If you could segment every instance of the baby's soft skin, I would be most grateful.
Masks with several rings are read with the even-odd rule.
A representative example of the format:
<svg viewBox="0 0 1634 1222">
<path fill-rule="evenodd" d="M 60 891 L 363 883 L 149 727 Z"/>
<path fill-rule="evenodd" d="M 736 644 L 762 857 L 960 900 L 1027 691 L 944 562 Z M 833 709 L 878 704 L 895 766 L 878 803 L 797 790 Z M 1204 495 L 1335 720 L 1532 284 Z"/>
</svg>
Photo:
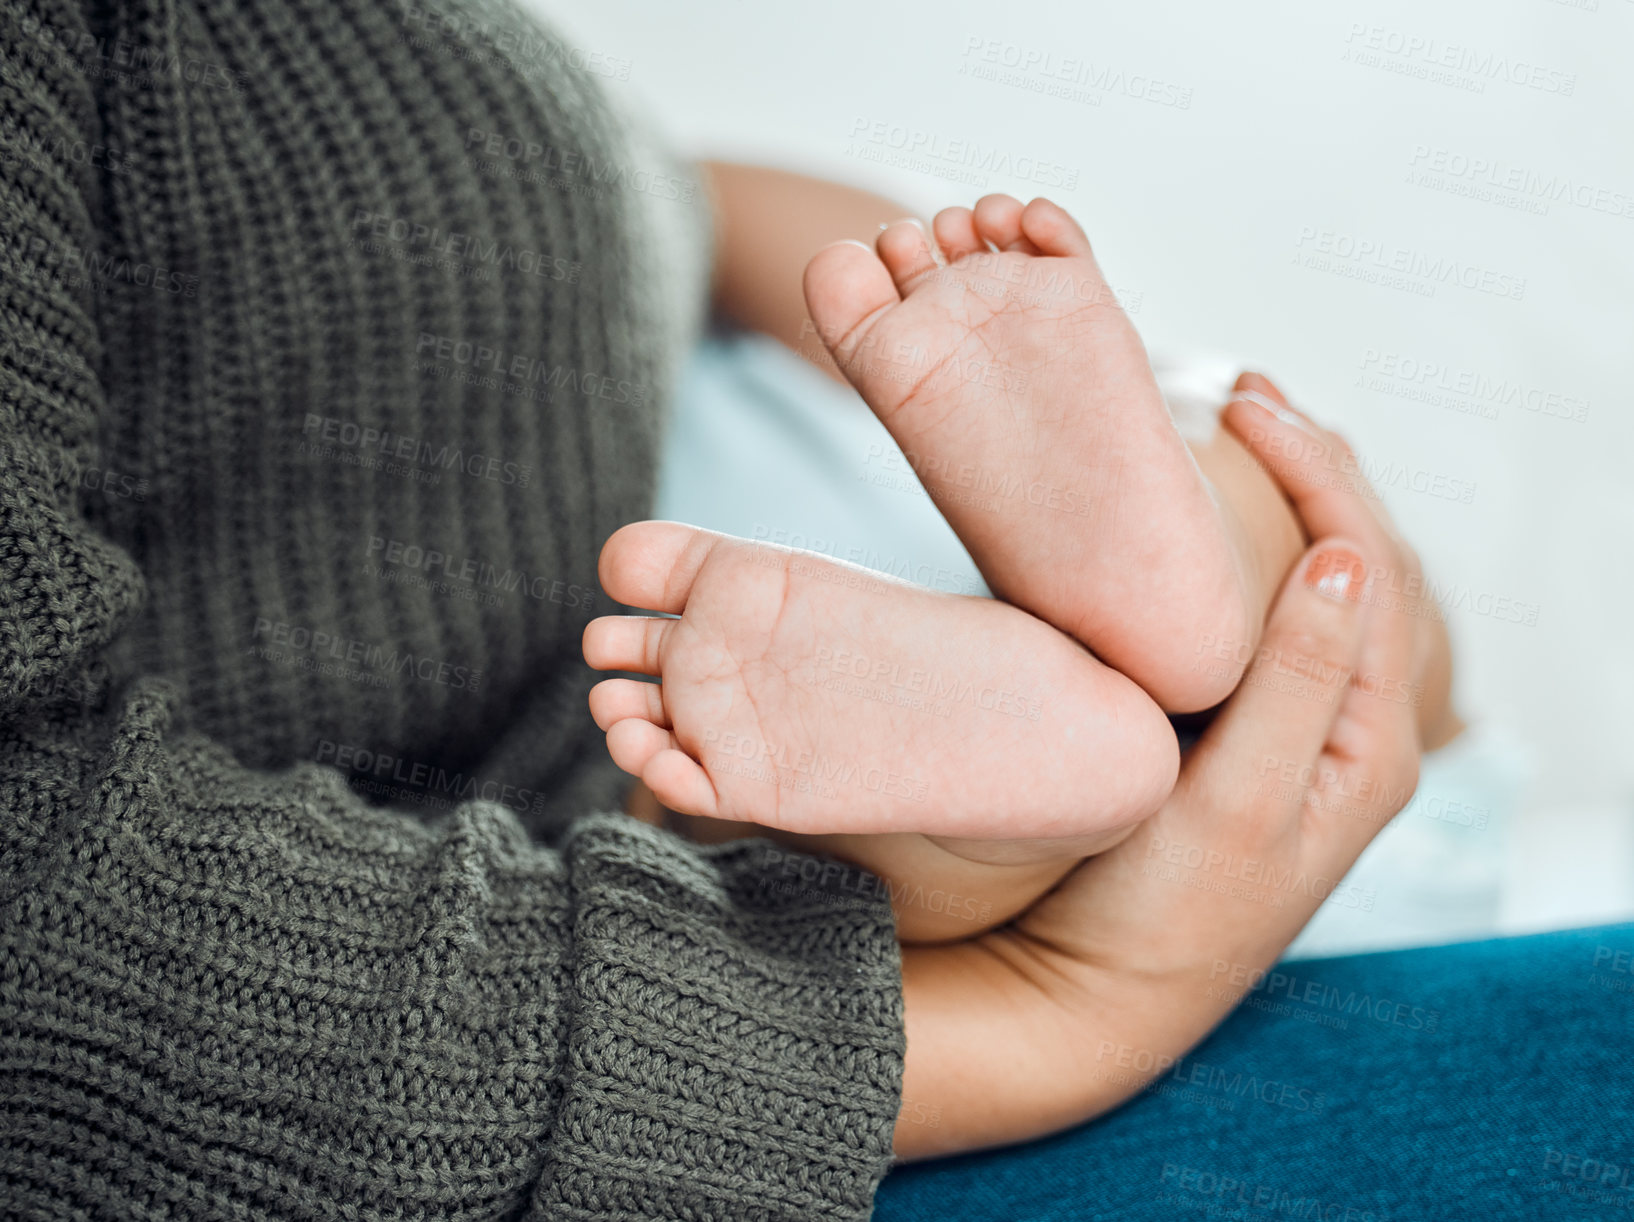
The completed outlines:
<svg viewBox="0 0 1634 1222">
<path fill-rule="evenodd" d="M 642 780 L 665 806 L 682 814 L 751 823 L 795 834 L 891 831 L 956 840 L 960 851 L 918 859 L 913 873 L 940 862 L 963 871 L 967 895 L 979 862 L 998 868 L 1073 861 L 1108 845 L 1156 808 L 1172 787 L 1178 761 L 1173 733 L 1161 712 L 1137 686 L 1046 623 L 1001 602 L 932 591 L 798 551 L 739 540 L 675 523 L 649 522 L 621 528 L 603 548 L 601 583 L 616 601 L 680 617 L 602 617 L 586 627 L 583 652 L 591 667 L 656 676 L 657 685 L 616 677 L 593 688 L 590 706 L 617 764 Z M 890 841 L 863 849 L 870 867 Z M 905 864 L 894 850 L 877 864 Z"/>
<path fill-rule="evenodd" d="M 1310 537 L 1321 538 L 1283 592 L 1260 648 L 1237 655 L 1250 664 L 1248 680 L 1186 759 L 1180 783 L 1138 834 L 1081 865 L 1061 858 L 1011 866 L 971 861 L 919 835 L 876 824 L 857 834 L 773 835 L 868 866 L 890 880 L 1009 895 L 1017 917 L 985 932 L 951 927 L 899 906 L 908 1056 L 895 1150 L 903 1159 L 939 1155 L 1038 1136 L 1101 1114 L 1136 1092 L 1156 1070 L 1125 1073 L 1105 1050 L 1140 1049 L 1156 1065 L 1185 1053 L 1235 1000 L 1209 988 L 1211 964 L 1222 958 L 1254 968 L 1268 966 L 1308 917 L 1317 899 L 1298 896 L 1280 907 L 1254 903 L 1218 887 L 1184 885 L 1144 869 L 1153 838 L 1268 865 L 1275 871 L 1338 878 L 1411 792 L 1418 748 L 1443 743 L 1460 728 L 1449 702 L 1450 665 L 1444 624 L 1422 600 L 1417 561 L 1361 479 L 1338 485 L 1324 474 L 1349 453 L 1343 442 L 1296 414 L 1269 381 L 1251 373 L 1240 379 L 1222 431 L 1193 451 L 1213 490 L 1245 526 L 1249 605 L 1252 628 Z M 793 273 L 827 241 L 863 235 L 903 209 L 865 193 L 776 171 L 716 165 L 710 168 L 721 220 L 716 306 L 731 319 L 798 347 L 804 316 Z M 1416 708 L 1375 697 L 1348 681 L 1353 667 L 1423 693 Z M 1261 783 L 1267 756 L 1298 763 L 1299 785 L 1266 789 Z M 705 839 L 765 832 L 754 825 L 684 818 Z M 1332 579 L 1361 562 L 1368 576 L 1362 597 Z M 1361 818 L 1352 794 L 1402 795 Z M 1317 679 L 1292 687 L 1277 673 L 1292 660 Z M 1408 592 L 1374 605 L 1366 590 L 1375 586 Z M 662 818 L 640 786 L 642 817 Z M 1013 777 L 1020 765 L 1001 759 L 990 767 Z"/>
<path fill-rule="evenodd" d="M 590 626 L 584 644 L 591 665 L 661 676 L 660 686 L 613 679 L 597 686 L 591 705 L 616 761 L 681 815 L 750 822 L 788 834 L 825 833 L 803 846 L 867 867 L 890 882 L 904 941 L 966 938 L 1023 910 L 1080 858 L 1108 846 L 1161 801 L 1175 772 L 1173 734 L 1133 684 L 1042 624 L 1002 603 L 933 594 L 822 560 L 669 525 L 641 524 L 616 534 L 602 557 L 603 586 L 623 603 L 682 616 L 679 621 L 608 618 Z M 939 216 L 940 260 L 931 259 L 918 226 L 890 225 L 878 239 L 879 257 L 852 243 L 821 251 L 806 270 L 805 293 L 840 366 L 911 452 L 937 471 L 978 464 L 1064 494 L 1076 514 L 1035 507 L 1031 497 L 966 512 L 959 497 L 938 500 L 986 568 L 1062 625 L 1088 633 L 1090 587 L 1063 572 L 1119 573 L 1118 588 L 1100 594 L 1179 657 L 1149 662 L 1124 649 L 1145 681 L 1168 673 L 1182 706 L 1230 688 L 1247 657 L 1240 617 L 1264 606 L 1246 593 L 1250 584 L 1272 588 L 1299 548 L 1297 532 L 1285 528 L 1277 571 L 1261 574 L 1262 550 L 1235 547 L 1240 519 L 1220 509 L 1168 417 L 1138 339 L 1095 268 L 1080 230 L 1054 206 L 994 196 Z M 963 375 L 976 361 L 1004 372 L 1008 392 Z M 1131 520 L 1163 509 L 1172 520 L 1154 538 Z M 903 391 L 898 353 L 915 352 L 920 374 Z M 885 294 L 891 299 L 842 326 L 844 314 Z M 1121 381 L 1131 402 L 1095 402 Z M 954 907 L 913 898 L 951 895 L 971 901 Z"/>
<path fill-rule="evenodd" d="M 997 596 L 1067 631 L 1174 713 L 1210 708 L 1233 690 L 1254 645 L 1278 572 L 1257 591 L 1252 542 L 1229 505 L 1215 496 L 1170 417 L 1139 336 L 1099 270 L 1084 232 L 1066 212 L 1048 200 L 988 195 L 971 208 L 945 208 L 934 220 L 934 240 L 917 221 L 898 222 L 881 233 L 872 250 L 858 242 L 838 242 L 815 255 L 804 276 L 811 317 L 835 361 L 894 437 Z M 1196 665 L 1204 642 L 1218 646 L 1215 666 Z"/>
<path fill-rule="evenodd" d="M 699 840 L 761 833 L 865 867 L 888 883 L 904 943 L 968 939 L 1023 912 L 1084 857 L 1113 845 L 1156 803 L 1173 771 L 1173 735 L 1125 680 L 1012 606 L 930 593 L 827 560 L 652 522 L 620 531 L 603 555 L 603 584 L 624 603 L 682 616 L 679 620 L 607 618 L 585 633 L 591 665 L 660 676 L 661 685 L 614 679 L 597 686 L 591 706 L 619 765 L 645 780 Z M 1253 653 L 1268 602 L 1305 542 L 1286 499 L 1236 437 L 1224 430 L 1186 451 L 1162 403 L 1138 337 L 1109 291 L 1076 224 L 1051 203 L 992 196 L 937 215 L 935 253 L 916 222 L 882 226 L 874 252 L 854 241 L 821 249 L 806 269 L 805 295 L 836 362 L 893 432 L 996 589 L 1111 657 L 1178 711 L 1223 697 Z M 854 222 L 881 202 L 769 171 L 715 172 L 724 215 L 762 213 L 734 196 L 836 194 L 835 212 Z M 760 291 L 742 268 L 778 262 L 760 231 L 754 259 L 736 258 L 730 227 L 721 240 L 728 300 L 751 301 L 769 331 L 797 332 L 787 298 Z M 963 493 L 974 469 L 1051 495 L 976 499 Z M 1266 379 L 1245 373 L 1237 393 L 1275 408 L 1282 398 Z"/>
</svg>

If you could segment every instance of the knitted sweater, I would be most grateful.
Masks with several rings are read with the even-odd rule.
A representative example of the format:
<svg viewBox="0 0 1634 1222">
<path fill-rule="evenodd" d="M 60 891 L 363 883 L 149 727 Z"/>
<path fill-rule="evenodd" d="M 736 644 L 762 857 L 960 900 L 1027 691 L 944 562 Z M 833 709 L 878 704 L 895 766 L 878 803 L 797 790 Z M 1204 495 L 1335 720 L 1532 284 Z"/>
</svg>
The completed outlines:
<svg viewBox="0 0 1634 1222">
<path fill-rule="evenodd" d="M 0 0 L 0 1215 L 8 1218 L 864 1218 L 888 1159 L 903 1060 L 899 967 L 888 903 L 873 892 L 822 893 L 798 882 L 808 863 L 759 840 L 702 850 L 616 813 L 620 785 L 588 714 L 579 636 L 590 615 L 613 610 L 594 580 L 598 544 L 648 504 L 662 407 L 702 305 L 708 218 L 694 177 L 646 146 L 598 88 L 627 65 L 569 50 L 517 12 L 358 0 Z"/>
</svg>

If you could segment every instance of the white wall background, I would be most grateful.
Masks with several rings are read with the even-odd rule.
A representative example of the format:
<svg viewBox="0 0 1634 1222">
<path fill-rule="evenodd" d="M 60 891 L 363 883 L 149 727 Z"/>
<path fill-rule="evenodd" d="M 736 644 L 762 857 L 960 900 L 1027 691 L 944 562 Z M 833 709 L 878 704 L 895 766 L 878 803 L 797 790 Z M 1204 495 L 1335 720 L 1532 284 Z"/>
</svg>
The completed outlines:
<svg viewBox="0 0 1634 1222">
<path fill-rule="evenodd" d="M 1113 285 L 1138 305 L 1134 318 L 1153 350 L 1227 355 L 1272 372 L 1299 403 L 1341 428 L 1373 464 L 1403 481 L 1384 495 L 1434 575 L 1465 603 L 1451 611 L 1465 710 L 1508 726 L 1533 748 L 1535 771 L 1510 847 L 1508 924 L 1518 929 L 1634 911 L 1634 429 L 1634 72 L 1634 0 L 1473 0 L 1302 5 L 1164 0 L 1129 3 L 832 2 L 822 6 L 719 0 L 688 4 L 599 0 L 576 7 L 542 6 L 576 44 L 631 61 L 629 80 L 612 87 L 648 111 L 683 151 L 775 164 L 866 185 L 924 210 L 975 199 L 984 189 L 868 159 L 911 130 L 1077 171 L 1074 189 L 1047 191 L 1085 222 Z M 1299 264 L 1319 235 L 1460 266 L 1525 286 L 1520 300 L 1422 276 L 1411 278 L 1427 295 Z M 1077 98 L 1046 95 L 1047 71 L 1026 71 L 1023 85 L 971 74 L 1048 54 L 1053 71 L 1080 71 Z M 1462 378 L 1483 384 L 1462 401 L 1485 404 L 1485 416 L 1405 397 Z M 1544 200 L 1542 213 L 1513 206 L 1538 196 L 1506 185 L 1513 175 L 1570 183 L 1575 198 Z M 1489 389 L 1507 383 L 1586 411 L 1586 420 L 1560 419 Z M 1537 605 L 1535 627 L 1477 611 L 1497 598 Z M 1388 374 L 1383 361 L 1402 358 L 1443 369 L 1425 381 Z M 994 171 L 985 189 L 1041 194 L 1027 179 Z M 1426 57 L 1449 57 L 1456 83 L 1425 79 Z M 1412 179 L 1439 154 L 1454 159 L 1432 186 Z M 1406 487 L 1408 476 L 1457 488 L 1451 497 Z M 859 125 L 885 124 L 886 145 L 854 136 Z M 1477 158 L 1495 171 L 1457 174 Z"/>
</svg>

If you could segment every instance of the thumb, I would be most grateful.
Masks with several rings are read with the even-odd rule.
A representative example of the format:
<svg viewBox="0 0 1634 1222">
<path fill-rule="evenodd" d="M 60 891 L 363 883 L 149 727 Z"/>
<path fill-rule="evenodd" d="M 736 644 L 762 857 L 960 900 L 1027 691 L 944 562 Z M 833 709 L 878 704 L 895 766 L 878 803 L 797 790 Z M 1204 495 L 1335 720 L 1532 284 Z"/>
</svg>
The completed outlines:
<svg viewBox="0 0 1634 1222">
<path fill-rule="evenodd" d="M 1342 706 L 1361 652 L 1368 607 L 1365 592 L 1368 571 L 1355 542 L 1331 536 L 1315 543 L 1291 572 L 1270 613 L 1264 634 L 1238 688 L 1196 748 L 1197 781 L 1229 809 L 1240 809 L 1251 795 L 1255 808 L 1298 812 Z"/>
</svg>

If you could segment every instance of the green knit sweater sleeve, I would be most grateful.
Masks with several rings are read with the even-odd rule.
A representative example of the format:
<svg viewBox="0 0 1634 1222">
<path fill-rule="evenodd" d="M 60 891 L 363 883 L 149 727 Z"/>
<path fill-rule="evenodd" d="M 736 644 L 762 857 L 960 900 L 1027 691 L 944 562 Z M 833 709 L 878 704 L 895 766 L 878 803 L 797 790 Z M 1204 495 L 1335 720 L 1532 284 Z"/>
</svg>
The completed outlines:
<svg viewBox="0 0 1634 1222">
<path fill-rule="evenodd" d="M 434 821 L 367 805 L 329 768 L 248 769 L 182 721 L 179 695 L 165 679 L 117 674 L 114 646 L 142 605 L 140 566 L 88 522 L 80 502 L 84 472 L 96 468 L 107 381 L 90 291 L 75 272 L 96 247 L 97 108 L 85 75 L 56 72 L 27 0 L 0 0 L 0 865 L 0 1215 L 9 1218 L 865 1218 L 888 1160 L 902 1067 L 901 983 L 888 905 L 876 896 L 818 894 L 786 885 L 788 858 L 763 841 L 702 850 L 616 814 L 586 815 L 549 849 L 530 841 L 505 807 L 473 801 Z"/>
</svg>

